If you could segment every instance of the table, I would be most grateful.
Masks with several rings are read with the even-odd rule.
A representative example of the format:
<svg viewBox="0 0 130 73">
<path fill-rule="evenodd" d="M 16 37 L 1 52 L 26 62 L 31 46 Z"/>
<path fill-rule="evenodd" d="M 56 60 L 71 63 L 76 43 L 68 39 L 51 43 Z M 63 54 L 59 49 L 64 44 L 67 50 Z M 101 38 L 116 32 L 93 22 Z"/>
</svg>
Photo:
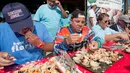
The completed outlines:
<svg viewBox="0 0 130 73">
<path fill-rule="evenodd" d="M 123 54 L 124 55 L 123 58 L 116 62 L 103 73 L 130 73 L 130 53 L 127 53 L 121 50 L 115 50 Z M 92 72 L 78 65 L 77 65 L 80 70 L 84 73 L 92 73 Z M 116 43 L 110 41 L 105 43 L 104 42 L 104 46 L 109 46 L 107 49 L 110 49 L 110 46 L 114 44 Z"/>
<path fill-rule="evenodd" d="M 122 59 L 121 59 L 115 63 L 104 72 L 105 73 L 130 73 L 130 53 L 127 53 L 120 50 L 115 50 L 123 54 L 124 55 Z M 80 69 L 78 70 L 80 70 L 84 73 L 92 73 L 92 72 L 84 68 L 79 65 L 76 66 Z M 4 70 L 0 70 L 0 73 L 6 73 L 7 70 L 8 72 L 8 69 Z M 49 58 L 45 58 L 47 59 L 43 59 L 40 61 L 44 62 Z M 106 44 L 110 46 L 110 44 L 112 44 L 110 41 L 109 44 Z M 10 71 L 9 73 L 11 73 Z"/>
<path fill-rule="evenodd" d="M 104 72 L 105 73 L 130 73 L 130 54 L 122 52 L 121 52 L 124 56 L 124 57 L 115 63 Z M 80 70 L 84 73 L 92 73 L 92 72 L 78 65 L 77 65 Z"/>
</svg>

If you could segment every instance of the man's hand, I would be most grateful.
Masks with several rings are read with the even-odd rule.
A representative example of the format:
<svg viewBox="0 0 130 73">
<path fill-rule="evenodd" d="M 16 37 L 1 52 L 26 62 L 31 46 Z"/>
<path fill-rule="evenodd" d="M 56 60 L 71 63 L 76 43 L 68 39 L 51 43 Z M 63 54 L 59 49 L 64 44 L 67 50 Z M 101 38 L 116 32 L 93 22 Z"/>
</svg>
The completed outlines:
<svg viewBox="0 0 130 73">
<path fill-rule="evenodd" d="M 79 42 L 77 41 L 81 38 L 80 34 L 74 33 L 76 34 L 70 34 L 66 39 L 66 41 L 68 45 L 73 44 L 77 42 Z"/>
<path fill-rule="evenodd" d="M 98 43 L 95 41 L 91 41 L 93 42 L 90 42 L 88 47 L 90 50 L 94 50 L 98 49 Z"/>
<path fill-rule="evenodd" d="M 120 35 L 121 39 L 128 41 L 129 39 L 129 37 L 127 33 L 121 33 Z"/>
<path fill-rule="evenodd" d="M 60 1 L 56 0 L 55 3 L 59 8 L 61 5 Z"/>
<path fill-rule="evenodd" d="M 128 28 L 126 28 L 125 31 L 127 33 L 130 39 L 130 29 Z"/>
<path fill-rule="evenodd" d="M 0 52 L 0 69 L 3 69 L 5 67 L 3 66 L 8 66 L 13 64 L 16 59 L 12 56 L 10 55 L 6 52 Z"/>
<path fill-rule="evenodd" d="M 42 43 L 42 42 L 39 38 L 39 37 L 34 34 L 30 31 L 29 31 L 25 34 L 25 38 L 27 41 L 28 42 L 33 45 L 37 47 L 38 45 Z"/>
</svg>

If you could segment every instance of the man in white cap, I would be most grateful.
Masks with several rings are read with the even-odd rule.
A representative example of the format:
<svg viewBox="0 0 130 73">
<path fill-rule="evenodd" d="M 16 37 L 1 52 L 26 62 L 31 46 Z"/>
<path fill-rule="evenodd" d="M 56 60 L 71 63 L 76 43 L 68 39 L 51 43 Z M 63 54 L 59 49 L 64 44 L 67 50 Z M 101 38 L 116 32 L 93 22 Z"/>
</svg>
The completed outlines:
<svg viewBox="0 0 130 73">
<path fill-rule="evenodd" d="M 129 17 L 126 15 L 121 15 L 118 20 L 117 22 L 118 23 L 111 26 L 109 27 L 112 29 L 119 32 L 124 32 L 127 27 L 127 26 L 130 22 Z"/>
<path fill-rule="evenodd" d="M 95 11 L 97 7 L 96 3 L 92 3 L 91 6 L 91 8 L 88 12 L 87 21 L 87 25 L 90 29 L 97 23 L 97 19 L 96 16 Z"/>
</svg>

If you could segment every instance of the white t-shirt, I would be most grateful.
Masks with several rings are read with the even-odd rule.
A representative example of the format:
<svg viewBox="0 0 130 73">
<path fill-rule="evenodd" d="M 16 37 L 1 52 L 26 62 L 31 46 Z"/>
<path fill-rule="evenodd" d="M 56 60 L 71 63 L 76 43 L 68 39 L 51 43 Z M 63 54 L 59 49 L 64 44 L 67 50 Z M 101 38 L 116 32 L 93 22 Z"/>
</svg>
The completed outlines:
<svg viewBox="0 0 130 73">
<path fill-rule="evenodd" d="M 89 18 L 92 17 L 94 18 L 92 19 L 93 21 L 94 26 L 97 22 L 96 14 L 95 13 L 93 9 L 90 9 L 88 12 L 87 21 L 87 25 L 91 30 L 92 26 L 90 23 Z"/>
</svg>

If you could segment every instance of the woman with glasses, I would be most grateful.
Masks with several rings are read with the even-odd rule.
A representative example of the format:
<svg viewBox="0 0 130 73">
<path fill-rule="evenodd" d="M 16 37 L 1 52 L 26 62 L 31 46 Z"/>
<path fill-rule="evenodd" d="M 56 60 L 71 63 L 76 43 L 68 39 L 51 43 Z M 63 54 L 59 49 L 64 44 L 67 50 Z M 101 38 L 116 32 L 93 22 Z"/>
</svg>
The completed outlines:
<svg viewBox="0 0 130 73">
<path fill-rule="evenodd" d="M 93 27 L 92 30 L 94 33 L 95 31 L 95 35 L 96 34 L 101 38 L 103 39 L 103 42 L 108 41 L 114 41 L 125 40 L 129 40 L 129 38 L 127 34 L 122 32 L 123 33 L 119 32 L 116 32 L 118 31 L 112 30 L 112 29 L 108 27 L 109 19 L 109 15 L 105 13 L 101 13 L 98 17 L 97 21 L 98 19 L 98 24 Z"/>
</svg>

